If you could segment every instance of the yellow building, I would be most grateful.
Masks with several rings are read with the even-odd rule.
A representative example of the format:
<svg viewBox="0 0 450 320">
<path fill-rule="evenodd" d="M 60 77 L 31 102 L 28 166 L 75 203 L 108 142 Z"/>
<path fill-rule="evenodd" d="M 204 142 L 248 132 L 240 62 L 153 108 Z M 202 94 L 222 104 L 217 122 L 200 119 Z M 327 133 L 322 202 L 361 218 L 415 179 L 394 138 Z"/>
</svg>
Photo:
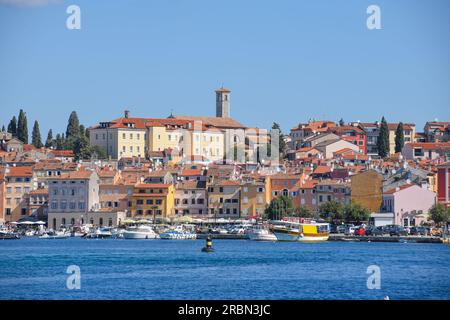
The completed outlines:
<svg viewBox="0 0 450 320">
<path fill-rule="evenodd" d="M 97 125 L 92 127 L 89 129 L 90 139 L 90 144 L 93 146 L 98 146 L 103 148 L 108 157 L 115 159 L 119 159 L 123 157 L 145 157 L 146 153 L 146 125 L 147 119 L 143 118 L 130 118 L 128 111 L 125 111 L 125 116 L 108 122 L 101 122 Z"/>
<path fill-rule="evenodd" d="M 403 124 L 404 142 L 405 144 L 414 142 L 416 132 L 415 125 L 416 124 L 405 123 Z M 390 154 L 394 154 L 395 152 L 395 135 L 398 125 L 398 123 L 390 123 L 388 124 L 389 132 L 389 136 Z"/>
<path fill-rule="evenodd" d="M 262 217 L 264 213 L 267 204 L 266 191 L 266 183 L 261 180 L 250 180 L 242 183 L 241 190 L 241 214 L 243 217 L 248 216 L 253 216 Z"/>
<path fill-rule="evenodd" d="M 35 188 L 33 177 L 33 171 L 32 167 L 27 167 L 11 167 L 7 168 L 4 174 L 4 195 L 2 200 L 4 201 L 4 217 L 4 221 L 16 221 L 22 218 L 27 217 L 29 213 L 28 206 L 29 193 Z"/>
<path fill-rule="evenodd" d="M 173 184 L 137 184 L 134 189 L 131 199 L 131 211 L 133 217 L 143 217 L 150 218 L 154 216 L 159 217 L 168 217 L 174 215 L 174 194 L 175 190 Z"/>
<path fill-rule="evenodd" d="M 220 218 L 236 218 L 240 217 L 240 201 L 241 185 L 239 181 L 223 180 L 225 181 L 221 181 L 213 182 L 208 184 L 208 209 L 209 213 L 215 217 Z"/>
</svg>

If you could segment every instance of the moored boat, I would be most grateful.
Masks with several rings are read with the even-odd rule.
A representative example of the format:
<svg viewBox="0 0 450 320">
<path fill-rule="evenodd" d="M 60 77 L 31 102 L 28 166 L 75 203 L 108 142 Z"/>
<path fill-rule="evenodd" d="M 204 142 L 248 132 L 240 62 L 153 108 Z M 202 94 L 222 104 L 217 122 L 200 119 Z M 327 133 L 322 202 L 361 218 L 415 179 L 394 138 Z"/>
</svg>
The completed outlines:
<svg viewBox="0 0 450 320">
<path fill-rule="evenodd" d="M 138 226 L 130 227 L 122 233 L 123 238 L 126 239 L 159 239 L 159 235 L 149 226 L 142 225 Z"/>
<path fill-rule="evenodd" d="M 40 236 L 39 235 L 39 239 L 65 239 L 70 237 L 70 233 L 63 231 L 57 231 L 55 232 L 48 232 Z"/>
<path fill-rule="evenodd" d="M 249 229 L 248 230 L 247 235 L 250 240 L 259 241 L 277 241 L 277 238 L 274 233 L 271 232 L 268 227 L 267 227 L 263 225 L 256 225 Z"/>
<path fill-rule="evenodd" d="M 278 241 L 289 241 L 308 242 L 312 242 L 327 241 L 329 237 L 330 227 L 328 223 L 317 223 L 312 221 L 308 223 L 304 222 L 280 221 L 272 221 L 272 231 L 275 235 Z"/>
<path fill-rule="evenodd" d="M 173 240 L 193 240 L 197 239 L 197 234 L 193 232 L 185 230 L 184 230 L 182 226 L 178 226 L 176 227 L 168 230 L 160 234 L 160 238 L 162 239 Z"/>
</svg>

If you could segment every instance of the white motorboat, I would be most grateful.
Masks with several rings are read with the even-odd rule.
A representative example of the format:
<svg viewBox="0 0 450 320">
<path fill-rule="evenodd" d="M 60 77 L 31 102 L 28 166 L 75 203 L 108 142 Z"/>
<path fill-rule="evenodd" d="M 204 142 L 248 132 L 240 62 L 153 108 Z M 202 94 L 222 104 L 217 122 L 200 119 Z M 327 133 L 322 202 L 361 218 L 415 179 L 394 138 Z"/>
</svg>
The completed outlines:
<svg viewBox="0 0 450 320">
<path fill-rule="evenodd" d="M 160 238 L 162 239 L 173 240 L 193 240 L 197 239 L 197 235 L 196 233 L 185 230 L 184 230 L 182 226 L 178 226 L 176 227 L 168 230 L 160 234 Z"/>
<path fill-rule="evenodd" d="M 70 237 L 70 233 L 68 233 L 64 231 L 57 231 L 55 232 L 48 232 L 40 236 L 39 235 L 39 239 L 65 239 L 69 237 Z"/>
<path fill-rule="evenodd" d="M 256 225 L 249 229 L 248 230 L 247 234 L 250 240 L 259 241 L 277 241 L 277 237 L 266 227 L 262 225 Z"/>
<path fill-rule="evenodd" d="M 159 235 L 149 226 L 141 225 L 139 226 L 132 226 L 130 227 L 122 233 L 123 238 L 126 239 L 159 239 Z"/>
<path fill-rule="evenodd" d="M 111 227 L 103 227 L 101 228 L 95 229 L 94 231 L 87 234 L 86 237 L 89 238 L 99 238 L 103 239 L 104 238 L 108 238 L 112 237 Z"/>
</svg>

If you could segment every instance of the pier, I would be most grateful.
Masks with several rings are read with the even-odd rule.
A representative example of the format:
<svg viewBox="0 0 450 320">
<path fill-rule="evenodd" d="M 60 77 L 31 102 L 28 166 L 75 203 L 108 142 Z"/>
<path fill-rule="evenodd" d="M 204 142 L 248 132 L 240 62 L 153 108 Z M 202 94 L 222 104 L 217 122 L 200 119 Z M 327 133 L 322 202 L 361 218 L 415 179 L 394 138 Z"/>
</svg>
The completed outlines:
<svg viewBox="0 0 450 320">
<path fill-rule="evenodd" d="M 331 234 L 329 237 L 329 241 L 338 241 L 361 242 L 397 242 L 420 243 L 442 243 L 442 239 L 438 237 L 422 236 L 355 236 L 351 235 L 349 236 L 342 234 Z"/>
</svg>

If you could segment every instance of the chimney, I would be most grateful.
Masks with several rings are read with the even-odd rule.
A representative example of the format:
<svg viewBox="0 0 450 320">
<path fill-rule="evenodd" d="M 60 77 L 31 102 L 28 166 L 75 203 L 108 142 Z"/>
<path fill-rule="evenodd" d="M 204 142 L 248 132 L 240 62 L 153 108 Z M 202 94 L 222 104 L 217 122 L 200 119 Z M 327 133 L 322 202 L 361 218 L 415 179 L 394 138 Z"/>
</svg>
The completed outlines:
<svg viewBox="0 0 450 320">
<path fill-rule="evenodd" d="M 130 111 L 129 110 L 125 110 L 124 113 L 124 117 L 128 119 L 130 114 Z"/>
</svg>

